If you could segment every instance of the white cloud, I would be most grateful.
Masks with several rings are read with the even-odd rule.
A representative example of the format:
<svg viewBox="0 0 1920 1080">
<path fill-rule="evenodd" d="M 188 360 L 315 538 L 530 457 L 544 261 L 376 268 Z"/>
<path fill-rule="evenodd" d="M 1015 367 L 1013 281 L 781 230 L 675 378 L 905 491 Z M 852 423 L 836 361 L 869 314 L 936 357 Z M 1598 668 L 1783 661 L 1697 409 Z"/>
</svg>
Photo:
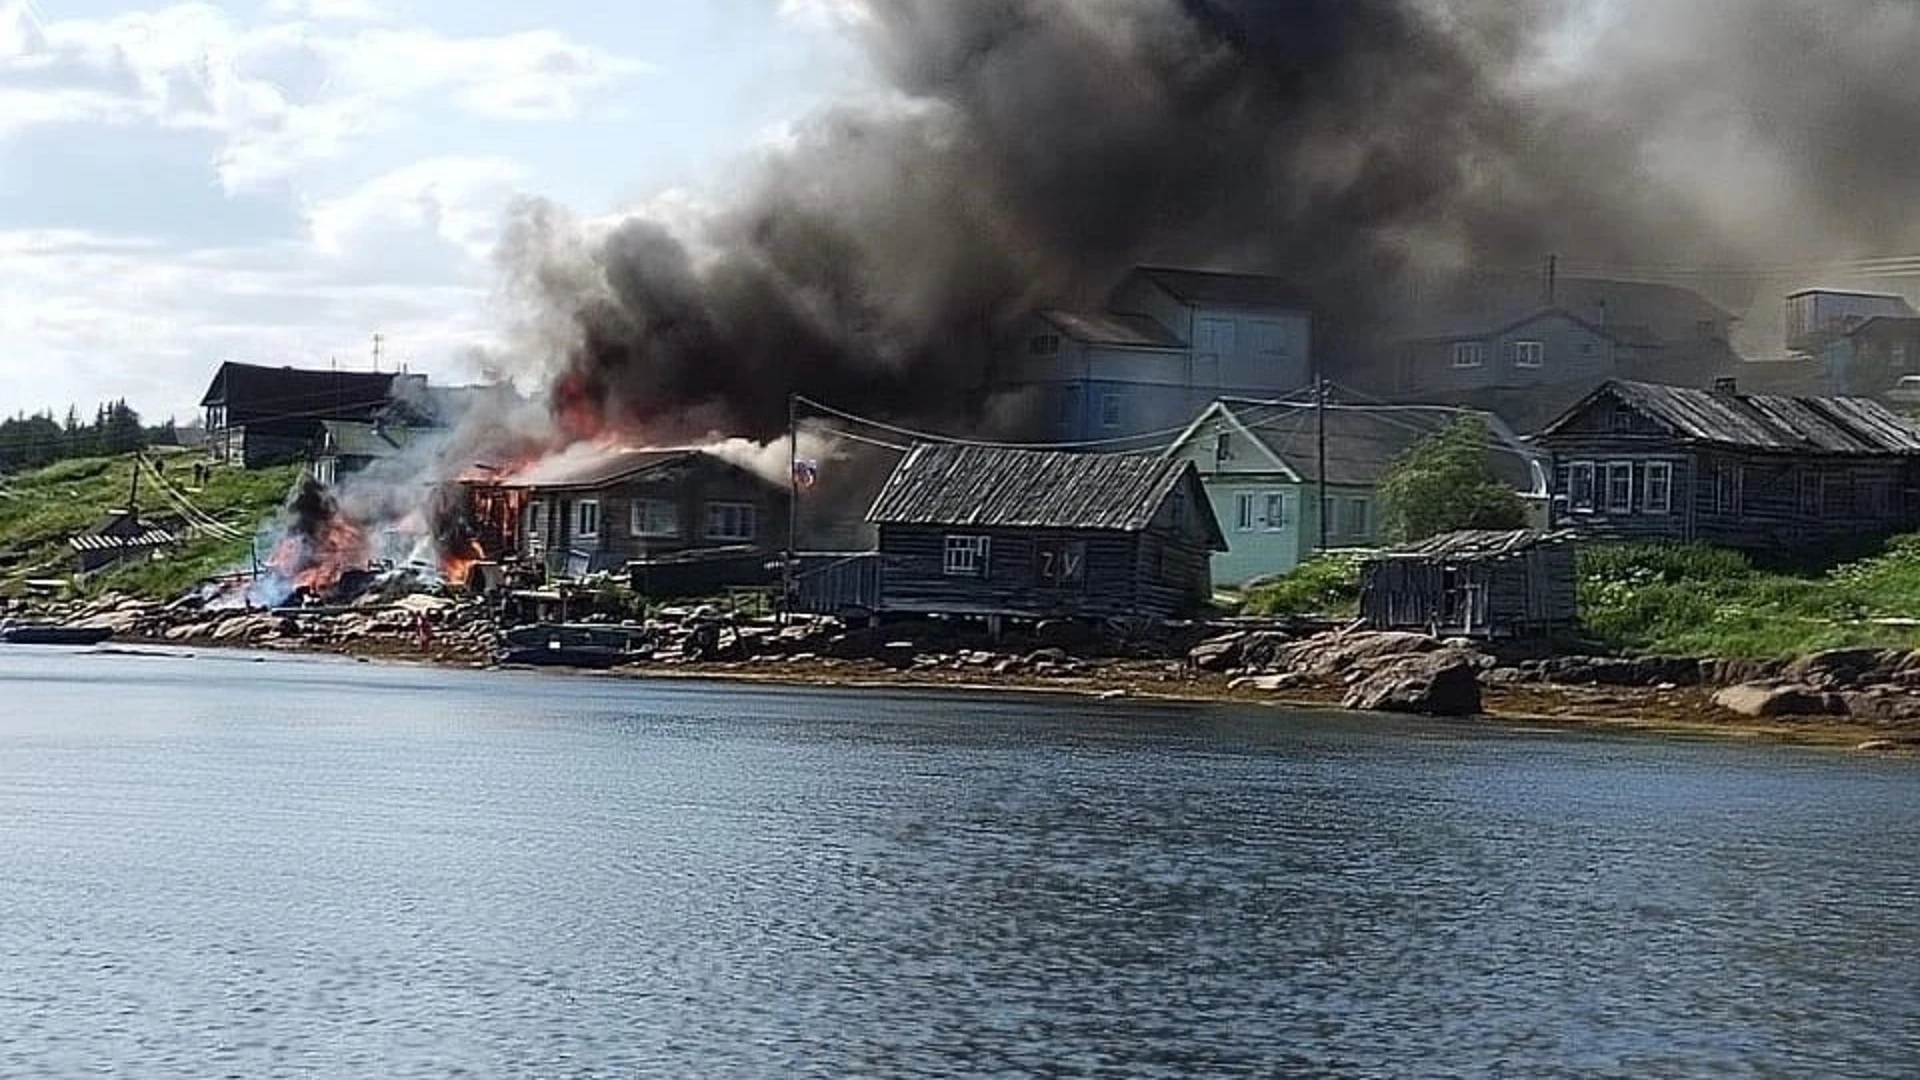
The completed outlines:
<svg viewBox="0 0 1920 1080">
<path fill-rule="evenodd" d="M 395 237 L 416 236 L 451 244 L 474 264 L 483 264 L 498 240 L 504 211 L 528 174 L 517 162 L 497 157 L 444 157 L 420 161 L 371 180 L 349 194 L 316 202 L 308 211 L 311 244 L 318 254 L 341 259 L 360 253 L 380 253 Z"/>
<path fill-rule="evenodd" d="M 27 0 L 10 0 L 0 8 L 0 135 L 32 125 L 79 121 L 209 129 L 225 137 L 219 171 L 228 191 L 255 190 L 304 164 L 336 157 L 358 140 L 399 126 L 417 109 L 444 102 L 477 117 L 529 121 L 579 116 L 592 94 L 648 69 L 647 65 L 546 29 L 491 36 L 458 36 L 387 22 L 383 10 L 364 0 L 279 0 L 269 7 L 280 19 L 244 27 L 222 10 L 198 1 L 95 19 L 40 20 Z"/>
<path fill-rule="evenodd" d="M 829 28 L 838 28 L 863 24 L 872 18 L 868 0 L 780 0 L 778 11 L 781 16 L 808 24 Z"/>
</svg>

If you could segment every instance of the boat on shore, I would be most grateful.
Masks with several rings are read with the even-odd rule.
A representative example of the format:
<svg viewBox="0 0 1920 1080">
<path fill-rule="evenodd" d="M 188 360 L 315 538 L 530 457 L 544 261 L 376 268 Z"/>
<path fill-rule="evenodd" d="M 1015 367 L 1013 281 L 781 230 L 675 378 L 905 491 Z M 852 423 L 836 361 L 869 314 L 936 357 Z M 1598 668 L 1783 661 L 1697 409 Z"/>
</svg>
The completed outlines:
<svg viewBox="0 0 1920 1080">
<path fill-rule="evenodd" d="M 506 632 L 497 659 L 502 664 L 605 669 L 645 659 L 648 654 L 633 647 L 633 632 L 627 628 L 592 625 L 540 623 L 514 628 Z"/>
<path fill-rule="evenodd" d="M 110 629 L 71 626 L 56 624 L 24 624 L 7 622 L 0 624 L 0 643 L 40 645 L 88 646 L 102 643 L 112 638 L 115 633 Z"/>
</svg>

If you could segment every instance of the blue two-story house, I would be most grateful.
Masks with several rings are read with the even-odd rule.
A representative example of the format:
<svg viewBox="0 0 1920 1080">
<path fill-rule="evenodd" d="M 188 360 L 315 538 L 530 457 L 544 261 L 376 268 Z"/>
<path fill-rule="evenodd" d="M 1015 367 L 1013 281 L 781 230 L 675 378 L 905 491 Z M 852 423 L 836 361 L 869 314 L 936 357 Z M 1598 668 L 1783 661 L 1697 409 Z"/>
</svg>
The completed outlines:
<svg viewBox="0 0 1920 1080">
<path fill-rule="evenodd" d="M 1094 441 L 1181 430 L 1215 398 L 1278 398 L 1306 389 L 1312 380 L 1310 310 L 1300 294 L 1276 278 L 1247 274 L 1140 266 L 1121 281 L 1104 309 L 1095 311 L 1039 310 L 1022 320 L 1002 347 L 992 392 L 1022 401 L 1029 435 L 1050 441 Z"/>
</svg>

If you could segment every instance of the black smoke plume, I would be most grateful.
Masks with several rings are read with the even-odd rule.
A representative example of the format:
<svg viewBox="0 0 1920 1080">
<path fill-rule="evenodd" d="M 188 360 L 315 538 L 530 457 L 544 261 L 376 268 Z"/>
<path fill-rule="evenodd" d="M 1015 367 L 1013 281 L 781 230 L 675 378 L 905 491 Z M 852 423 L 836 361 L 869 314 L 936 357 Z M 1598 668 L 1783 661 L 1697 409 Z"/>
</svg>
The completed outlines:
<svg viewBox="0 0 1920 1080">
<path fill-rule="evenodd" d="M 504 263 L 539 307 L 543 346 L 564 358 L 552 389 L 561 426 L 580 436 L 609 425 L 673 439 L 720 432 L 765 437 L 785 427 L 787 393 L 796 390 L 861 412 L 936 421 L 977 411 L 993 334 L 1034 303 L 1096 304 L 1131 264 L 1159 263 L 1277 273 L 1308 291 L 1316 307 L 1316 350 L 1330 370 L 1359 363 L 1412 284 L 1442 273 L 1531 267 L 1552 251 L 1591 265 L 1740 265 L 1752 260 L 1826 257 L 1914 239 L 1909 193 L 1920 162 L 1920 79 L 1909 78 L 1920 22 L 1911 0 L 1611 0 L 872 0 L 854 27 L 890 97 L 882 104 L 840 107 L 808 120 L 791 147 L 771 156 L 743 196 L 687 237 L 640 218 L 586 242 L 553 206 L 526 204 L 502 249 Z"/>
</svg>

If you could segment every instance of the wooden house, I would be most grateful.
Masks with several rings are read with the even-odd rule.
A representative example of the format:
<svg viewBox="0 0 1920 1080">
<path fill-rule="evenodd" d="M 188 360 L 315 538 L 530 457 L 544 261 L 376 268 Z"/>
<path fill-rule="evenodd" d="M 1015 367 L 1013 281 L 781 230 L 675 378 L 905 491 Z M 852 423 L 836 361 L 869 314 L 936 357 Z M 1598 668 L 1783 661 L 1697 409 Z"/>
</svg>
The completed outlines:
<svg viewBox="0 0 1920 1080">
<path fill-rule="evenodd" d="M 1755 552 L 1791 553 L 1920 527 L 1920 429 L 1873 400 L 1847 397 L 1792 397 L 1739 393 L 1729 379 L 1709 390 L 1626 381 L 1609 381 L 1574 405 L 1536 438 L 1555 457 L 1554 521 L 1585 536 L 1619 539 L 1697 541 Z"/>
<path fill-rule="evenodd" d="M 1368 629 L 1420 631 L 1436 635 L 1481 638 L 1538 638 L 1577 623 L 1577 586 L 1574 555 L 1566 534 L 1519 531 L 1456 531 L 1371 557 L 1362 564 L 1360 614 Z"/>
<path fill-rule="evenodd" d="M 1226 545 L 1193 465 L 1148 454 L 1089 454 L 958 445 L 918 445 L 909 452 L 887 481 L 868 514 L 878 533 L 877 574 L 844 560 L 835 565 L 848 580 L 872 582 L 879 611 L 1006 618 L 1167 619 L 1192 614 L 1210 599 L 1209 555 Z"/>
<path fill-rule="evenodd" d="M 305 458 L 322 437 L 324 420 L 371 422 L 390 407 L 397 389 L 408 380 L 423 381 L 423 377 L 389 373 L 309 370 L 228 362 L 220 366 L 201 400 L 205 419 L 206 447 L 211 457 L 251 468 Z"/>
<path fill-rule="evenodd" d="M 578 576 L 663 561 L 685 570 L 690 560 L 727 560 L 761 578 L 767 559 L 787 544 L 787 490 L 770 480 L 701 449 L 604 450 L 582 445 L 507 478 L 481 485 L 494 490 L 474 493 L 476 503 L 505 491 L 512 494 L 519 518 L 506 542 L 525 560 L 543 563 L 552 572 Z"/>
<path fill-rule="evenodd" d="M 74 554 L 76 571 L 85 575 L 125 562 L 149 558 L 176 545 L 180 540 L 173 532 L 142 517 L 137 508 L 109 510 L 94 526 L 69 538 L 69 546 Z"/>
</svg>

